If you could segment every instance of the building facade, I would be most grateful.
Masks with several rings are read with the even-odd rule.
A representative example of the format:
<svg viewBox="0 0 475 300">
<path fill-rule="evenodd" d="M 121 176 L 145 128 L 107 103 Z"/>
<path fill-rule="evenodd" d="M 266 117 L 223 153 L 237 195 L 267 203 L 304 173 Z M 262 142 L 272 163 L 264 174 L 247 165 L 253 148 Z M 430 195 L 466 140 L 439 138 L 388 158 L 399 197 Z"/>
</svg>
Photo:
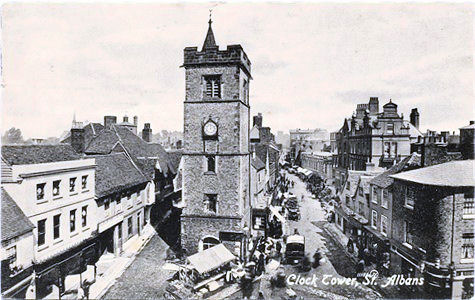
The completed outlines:
<svg viewBox="0 0 475 300">
<path fill-rule="evenodd" d="M 379 101 L 377 97 L 371 97 L 368 104 L 358 104 L 356 112 L 350 119 L 345 119 L 344 123 L 339 132 L 338 139 L 338 166 L 344 169 L 359 170 L 366 170 L 367 165 L 387 168 L 393 165 L 410 154 L 410 150 L 411 136 L 418 132 L 410 129 L 416 128 L 411 123 L 406 121 L 399 115 L 396 104 L 390 101 L 383 106 L 383 112 L 379 113 Z"/>
<path fill-rule="evenodd" d="M 36 289 L 37 297 L 45 297 L 49 292 L 49 286 L 54 285 L 58 287 L 60 294 L 66 290 L 65 280 L 68 275 L 79 274 L 88 263 L 93 264 L 97 256 L 94 239 L 97 231 L 97 219 L 96 215 L 97 207 L 95 200 L 95 159 L 82 159 L 69 145 L 2 146 L 2 158 L 8 171 L 3 171 L 6 181 L 2 180 L 3 187 L 14 200 L 35 227 L 33 234 L 36 242 L 32 250 L 35 258 Z"/>
<path fill-rule="evenodd" d="M 394 179 L 393 192 L 392 257 L 392 264 L 395 271 L 414 277 L 423 276 L 425 280 L 425 288 L 436 295 L 456 299 L 473 297 L 474 259 L 474 220 L 475 216 L 474 195 L 475 183 L 473 179 L 474 165 L 474 160 L 450 161 L 449 162 L 414 170 L 404 172 L 390 176 Z"/>
<path fill-rule="evenodd" d="M 250 228 L 250 177 L 251 159 L 249 145 L 249 83 L 251 79 L 250 61 L 240 45 L 229 45 L 226 50 L 220 50 L 215 41 L 210 21 L 207 35 L 202 50 L 198 52 L 197 47 L 184 48 L 184 59 L 186 94 L 184 105 L 183 183 L 182 196 L 186 206 L 181 214 L 181 235 L 182 247 L 189 253 L 194 253 L 219 243 L 224 243 L 235 253 L 240 251 L 242 237 Z"/>
<path fill-rule="evenodd" d="M 328 152 L 305 152 L 301 154 L 301 163 L 303 168 L 316 172 L 321 178 L 325 179 L 329 179 L 333 178 L 333 157 L 332 153 Z"/>
</svg>

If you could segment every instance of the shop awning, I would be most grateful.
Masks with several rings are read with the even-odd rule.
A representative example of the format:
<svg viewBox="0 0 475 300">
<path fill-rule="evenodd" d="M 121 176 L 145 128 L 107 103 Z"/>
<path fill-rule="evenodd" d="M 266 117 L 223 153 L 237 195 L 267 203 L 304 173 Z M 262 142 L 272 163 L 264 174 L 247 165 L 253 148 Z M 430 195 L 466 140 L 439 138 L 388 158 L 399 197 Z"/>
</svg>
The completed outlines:
<svg viewBox="0 0 475 300">
<path fill-rule="evenodd" d="M 188 257 L 188 260 L 197 271 L 201 274 L 214 270 L 232 261 L 236 258 L 223 244 L 219 244 L 212 247 Z"/>
</svg>

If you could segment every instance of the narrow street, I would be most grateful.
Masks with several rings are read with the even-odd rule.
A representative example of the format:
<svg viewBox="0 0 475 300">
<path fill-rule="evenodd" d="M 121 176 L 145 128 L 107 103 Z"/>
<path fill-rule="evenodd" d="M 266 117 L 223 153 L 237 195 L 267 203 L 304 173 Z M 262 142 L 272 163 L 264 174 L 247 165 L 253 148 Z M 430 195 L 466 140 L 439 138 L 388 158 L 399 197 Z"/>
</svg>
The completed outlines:
<svg viewBox="0 0 475 300">
<path fill-rule="evenodd" d="M 346 256 L 344 251 L 332 237 L 323 229 L 323 225 L 327 223 L 324 212 L 318 200 L 311 197 L 310 193 L 306 189 L 306 184 L 296 176 L 287 173 L 288 178 L 294 181 L 295 185 L 289 191 L 297 196 L 300 204 L 301 219 L 297 221 L 289 221 L 291 232 L 295 229 L 306 238 L 306 252 L 310 259 L 313 260 L 313 255 L 317 249 L 321 249 L 322 256 L 321 265 L 317 268 L 312 270 L 307 273 L 302 273 L 301 276 L 310 277 L 314 275 L 318 277 L 317 283 L 317 287 L 313 287 L 298 285 L 291 286 L 298 294 L 304 297 L 333 298 L 360 298 L 371 299 L 378 298 L 378 294 L 371 289 L 360 284 L 356 285 L 333 285 L 322 282 L 323 277 L 333 278 L 354 277 L 355 264 Z M 294 274 L 298 274 L 298 270 L 295 266 L 284 265 L 286 275 Z M 303 194 L 304 200 L 300 201 Z"/>
</svg>

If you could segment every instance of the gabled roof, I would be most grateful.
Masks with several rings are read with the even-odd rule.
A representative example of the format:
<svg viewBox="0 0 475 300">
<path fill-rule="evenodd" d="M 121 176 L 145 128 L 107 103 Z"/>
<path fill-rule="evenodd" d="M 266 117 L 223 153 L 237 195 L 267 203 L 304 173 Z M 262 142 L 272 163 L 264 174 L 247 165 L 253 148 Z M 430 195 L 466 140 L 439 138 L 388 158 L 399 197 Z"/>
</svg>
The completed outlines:
<svg viewBox="0 0 475 300">
<path fill-rule="evenodd" d="M 427 185 L 450 187 L 475 187 L 475 181 L 474 172 L 475 160 L 463 160 L 459 161 L 452 161 L 419 169 L 413 170 L 389 176 L 396 179 Z"/>
<path fill-rule="evenodd" d="M 405 170 L 413 168 L 421 167 L 421 156 L 414 152 L 409 156 L 405 158 L 400 162 L 393 166 L 389 169 L 381 174 L 377 176 L 370 181 L 370 184 L 375 185 L 381 188 L 386 188 L 392 185 L 395 180 L 389 176 L 396 174 Z"/>
<path fill-rule="evenodd" d="M 136 185 L 149 181 L 127 156 L 123 153 L 112 153 L 114 154 L 102 155 L 93 155 L 96 163 L 95 185 L 96 197 L 100 198 L 116 192 L 124 190 Z"/>
<path fill-rule="evenodd" d="M 167 150 L 169 160 L 172 168 L 175 174 L 176 174 L 179 167 L 180 161 L 182 157 L 183 153 L 183 150 L 169 150 L 168 152 Z"/>
<path fill-rule="evenodd" d="M 82 158 L 70 145 L 64 144 L 59 144 L 57 145 L 10 145 L 2 146 L 2 152 L 1 154 L 6 163 L 10 165 L 17 165 L 36 164 L 64 161 L 77 160 Z"/>
<path fill-rule="evenodd" d="M 1 240 L 3 241 L 8 240 L 12 238 L 17 237 L 30 231 L 35 227 L 18 206 L 8 193 L 7 193 L 2 186 L 1 191 Z"/>
<path fill-rule="evenodd" d="M 260 140 L 260 132 L 258 127 L 256 126 L 258 125 L 254 125 L 251 130 L 250 133 L 250 140 Z"/>
<path fill-rule="evenodd" d="M 162 173 L 166 174 L 170 171 L 175 172 L 171 164 L 168 154 L 160 144 L 156 143 L 147 143 L 128 129 L 119 125 L 112 125 L 110 130 L 105 129 L 95 138 L 91 142 L 84 152 L 88 154 L 108 154 L 112 152 L 119 152 L 125 150 L 137 164 L 144 167 L 144 172 L 149 175 L 153 175 L 150 171 L 151 166 L 158 162 Z"/>
</svg>

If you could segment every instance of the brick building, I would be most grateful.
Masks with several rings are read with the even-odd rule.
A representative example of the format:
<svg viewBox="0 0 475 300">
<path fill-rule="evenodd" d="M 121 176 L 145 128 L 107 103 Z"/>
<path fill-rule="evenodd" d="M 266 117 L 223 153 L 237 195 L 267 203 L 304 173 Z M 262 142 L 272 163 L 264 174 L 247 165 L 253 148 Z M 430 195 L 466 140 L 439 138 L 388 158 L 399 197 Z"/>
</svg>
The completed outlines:
<svg viewBox="0 0 475 300">
<path fill-rule="evenodd" d="M 249 83 L 251 79 L 251 64 L 241 45 L 231 45 L 221 51 L 215 42 L 210 20 L 207 34 L 201 52 L 195 47 L 184 48 L 184 59 L 186 94 L 184 105 L 183 183 L 182 196 L 186 206 L 181 214 L 181 235 L 182 247 L 191 254 L 222 242 L 236 254 L 240 254 L 242 237 L 248 232 L 250 224 L 250 177 L 251 159 L 249 145 L 250 118 L 249 111 Z"/>
<path fill-rule="evenodd" d="M 390 101 L 383 106 L 383 111 L 379 113 L 379 101 L 377 97 L 371 97 L 369 103 L 365 104 L 358 104 L 357 109 L 351 118 L 345 119 L 342 127 L 338 133 L 338 166 L 343 169 L 360 170 L 366 170 L 367 165 L 383 167 L 388 168 L 410 154 L 410 142 L 416 140 L 420 133 L 414 125 L 404 119 L 398 112 L 397 105 L 390 100 Z"/>
<path fill-rule="evenodd" d="M 440 296 L 456 298 L 473 296 L 474 260 L 474 220 L 475 216 L 474 201 L 474 160 L 463 160 L 449 162 L 414 170 L 404 172 L 389 176 L 394 179 L 393 190 L 392 253 L 392 266 L 394 271 L 413 276 L 424 276 L 426 289 Z"/>
<path fill-rule="evenodd" d="M 460 128 L 460 150 L 462 154 L 465 159 L 473 159 L 474 157 L 474 153 L 475 149 L 474 145 L 475 141 L 475 121 L 470 121 L 469 125 Z"/>
</svg>

